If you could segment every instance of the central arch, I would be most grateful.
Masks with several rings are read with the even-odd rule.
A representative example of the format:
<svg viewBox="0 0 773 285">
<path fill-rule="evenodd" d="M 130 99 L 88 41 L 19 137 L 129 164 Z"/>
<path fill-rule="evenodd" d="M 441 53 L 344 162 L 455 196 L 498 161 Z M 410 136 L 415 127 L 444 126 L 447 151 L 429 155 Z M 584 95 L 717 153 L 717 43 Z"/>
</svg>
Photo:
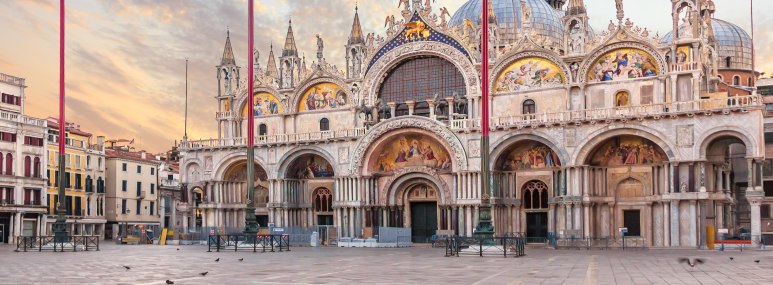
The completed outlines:
<svg viewBox="0 0 773 285">
<path fill-rule="evenodd" d="M 415 169 L 402 169 L 395 175 L 395 179 L 388 180 L 380 194 L 389 207 L 387 218 L 389 226 L 402 227 L 410 227 L 412 231 L 412 242 L 421 243 L 429 242 L 432 235 L 439 229 L 445 229 L 450 218 L 446 211 L 441 210 L 441 207 L 448 204 L 450 197 L 450 190 L 447 184 L 432 168 L 417 168 Z"/>
</svg>

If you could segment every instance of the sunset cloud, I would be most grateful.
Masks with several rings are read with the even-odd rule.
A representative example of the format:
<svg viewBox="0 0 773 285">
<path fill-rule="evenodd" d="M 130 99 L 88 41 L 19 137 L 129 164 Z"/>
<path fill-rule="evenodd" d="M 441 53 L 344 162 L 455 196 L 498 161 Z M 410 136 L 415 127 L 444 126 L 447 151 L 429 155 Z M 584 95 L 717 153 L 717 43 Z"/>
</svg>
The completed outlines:
<svg viewBox="0 0 773 285">
<path fill-rule="evenodd" d="M 67 119 L 80 124 L 84 130 L 114 138 L 134 138 L 138 149 L 160 151 L 170 148 L 174 141 L 182 139 L 184 119 L 185 58 L 189 58 L 189 113 L 188 134 L 193 139 L 216 137 L 217 126 L 215 121 L 217 84 L 215 66 L 220 62 L 227 28 L 230 30 L 237 64 L 245 66 L 247 55 L 247 0 L 80 0 L 67 2 Z M 265 66 L 271 42 L 278 55 L 283 45 L 288 23 L 291 17 L 298 47 L 308 64 L 316 60 L 316 34 L 321 34 L 325 41 L 325 56 L 327 61 L 343 69 L 346 43 L 357 2 L 364 32 L 384 33 L 383 20 L 386 15 L 399 15 L 396 0 L 257 0 L 256 5 L 255 40 L 261 56 L 260 65 Z M 0 72 L 27 78 L 27 115 L 39 117 L 55 116 L 57 111 L 58 71 L 58 0 L 10 0 L 0 2 L 0 10 L 13 12 L 4 14 L 5 29 L 0 30 Z M 670 1 L 626 1 L 626 16 L 638 24 L 664 35 L 670 28 Z M 756 17 L 757 24 L 758 69 L 773 72 L 773 32 L 759 28 L 773 19 L 767 13 L 757 12 Z M 728 0 L 715 0 L 718 10 L 717 17 L 736 23 L 749 30 L 748 4 Z M 614 16 L 614 2 L 606 0 L 586 0 L 592 25 L 600 32 Z M 436 0 L 435 7 L 447 7 L 452 13 L 466 0 Z M 773 2 L 758 1 L 757 11 L 773 11 Z"/>
</svg>

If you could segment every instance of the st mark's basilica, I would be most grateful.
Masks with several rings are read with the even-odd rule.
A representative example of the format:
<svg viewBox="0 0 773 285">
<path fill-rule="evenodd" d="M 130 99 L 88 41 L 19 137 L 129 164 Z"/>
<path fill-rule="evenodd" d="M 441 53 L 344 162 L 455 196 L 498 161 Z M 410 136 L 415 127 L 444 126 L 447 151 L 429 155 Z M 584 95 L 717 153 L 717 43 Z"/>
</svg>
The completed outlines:
<svg viewBox="0 0 773 285">
<path fill-rule="evenodd" d="M 180 145 L 182 179 L 192 198 L 176 207 L 185 214 L 185 227 L 244 228 L 247 179 L 254 179 L 258 221 L 263 226 L 310 228 L 330 224 L 339 237 L 368 237 L 376 227 L 410 227 L 414 242 L 424 242 L 438 231 L 472 236 L 481 202 L 481 68 L 489 68 L 491 92 L 490 107 L 491 204 L 496 235 L 523 233 L 532 241 L 552 235 L 595 238 L 620 236 L 619 228 L 628 228 L 628 235 L 651 247 L 704 247 L 708 228 L 728 228 L 732 234 L 745 230 L 760 236 L 759 210 L 762 197 L 763 105 L 759 98 L 740 87 L 754 76 L 751 39 L 739 26 L 713 17 L 717 7 L 711 0 L 670 0 L 672 10 L 654 12 L 673 16 L 672 32 L 662 35 L 637 25 L 622 0 L 608 1 L 618 12 L 606 27 L 590 27 L 586 6 L 583 0 L 492 0 L 484 19 L 480 0 L 468 0 L 452 16 L 440 1 L 394 0 L 400 7 L 385 14 L 385 31 L 363 32 L 356 8 L 352 6 L 353 22 L 347 43 L 328 43 L 318 35 L 315 59 L 301 58 L 290 21 L 284 45 L 273 47 L 265 65 L 256 62 L 256 78 L 249 79 L 235 58 L 229 35 L 216 74 L 218 139 L 201 140 L 184 139 Z M 255 178 L 247 178 L 246 141 L 247 116 L 256 116 Z M 490 62 L 481 62 L 481 20 L 490 22 Z M 346 46 L 346 62 L 333 63 L 325 61 L 326 48 Z M 254 96 L 254 114 L 247 114 L 248 96 Z M 247 80 L 256 80 L 255 90 L 247 90 Z"/>
</svg>

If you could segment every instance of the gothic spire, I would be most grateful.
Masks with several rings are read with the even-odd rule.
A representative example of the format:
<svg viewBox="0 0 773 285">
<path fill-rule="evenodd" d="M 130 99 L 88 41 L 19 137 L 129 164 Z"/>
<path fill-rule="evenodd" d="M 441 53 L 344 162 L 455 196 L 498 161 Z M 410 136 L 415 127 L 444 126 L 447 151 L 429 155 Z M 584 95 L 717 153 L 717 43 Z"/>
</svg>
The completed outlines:
<svg viewBox="0 0 773 285">
<path fill-rule="evenodd" d="M 357 44 L 361 44 L 364 43 L 364 39 L 362 30 L 358 14 L 358 8 L 356 5 L 355 10 L 355 14 L 350 35 L 348 42 L 349 45 Z"/>
<path fill-rule="evenodd" d="M 230 30 L 227 30 L 227 37 L 223 54 L 221 61 L 221 66 L 232 65 L 236 65 L 233 51 L 230 39 Z"/>
<path fill-rule="evenodd" d="M 294 38 L 294 34 L 292 28 L 292 21 L 290 18 L 286 40 L 284 47 L 282 51 L 282 56 L 296 56 L 298 55 L 296 46 Z"/>
<path fill-rule="evenodd" d="M 277 67 L 273 50 L 273 42 L 270 47 L 270 52 L 268 56 L 268 61 L 266 69 L 266 75 L 270 77 L 277 78 L 278 80 L 279 76 L 279 73 Z"/>
</svg>

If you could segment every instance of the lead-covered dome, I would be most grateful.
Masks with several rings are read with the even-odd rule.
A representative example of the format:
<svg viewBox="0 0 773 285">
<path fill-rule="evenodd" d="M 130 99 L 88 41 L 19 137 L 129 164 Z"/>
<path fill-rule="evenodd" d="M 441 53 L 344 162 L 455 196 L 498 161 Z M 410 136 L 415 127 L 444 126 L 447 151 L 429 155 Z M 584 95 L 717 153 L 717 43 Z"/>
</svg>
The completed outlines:
<svg viewBox="0 0 773 285">
<path fill-rule="evenodd" d="M 531 22 L 531 28 L 539 35 L 545 36 L 555 43 L 563 43 L 563 27 L 560 12 L 551 7 L 545 0 L 525 0 L 526 4 L 530 7 L 532 12 Z M 491 7 L 496 16 L 497 22 L 500 28 L 500 37 L 503 42 L 508 43 L 513 43 L 516 39 L 516 33 L 523 34 L 523 22 L 521 18 L 522 14 L 520 0 L 491 0 Z M 449 27 L 454 27 L 463 25 L 464 19 L 471 19 L 476 25 L 476 27 L 480 25 L 482 4 L 481 0 L 469 0 L 456 11 L 449 22 Z"/>
<path fill-rule="evenodd" d="M 718 51 L 719 69 L 729 69 L 752 70 L 752 41 L 750 36 L 740 27 L 732 23 L 718 19 L 712 19 L 712 26 L 715 37 L 718 43 Z M 662 38 L 661 42 L 665 44 L 672 43 L 674 33 L 670 32 Z"/>
</svg>

